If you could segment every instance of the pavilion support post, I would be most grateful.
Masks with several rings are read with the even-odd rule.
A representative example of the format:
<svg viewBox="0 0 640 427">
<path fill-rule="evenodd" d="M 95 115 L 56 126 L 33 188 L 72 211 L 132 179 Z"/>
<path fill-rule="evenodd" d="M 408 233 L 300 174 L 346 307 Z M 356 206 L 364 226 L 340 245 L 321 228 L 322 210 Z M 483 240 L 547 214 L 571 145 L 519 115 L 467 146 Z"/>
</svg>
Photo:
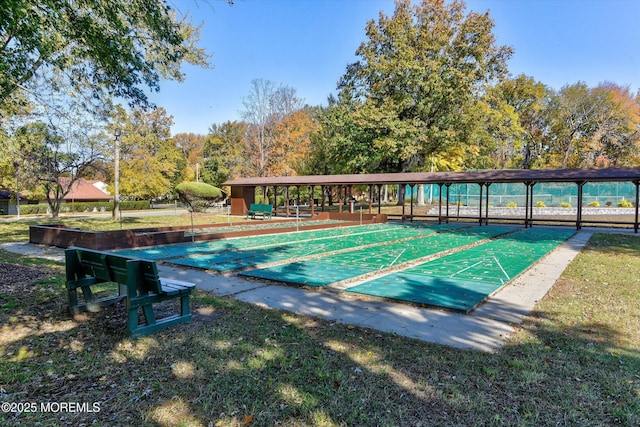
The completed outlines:
<svg viewBox="0 0 640 427">
<path fill-rule="evenodd" d="M 481 227 L 483 223 L 482 214 L 482 206 L 483 202 L 482 201 L 483 193 L 484 183 L 478 183 L 480 188 L 479 189 L 479 224 Z"/>
<path fill-rule="evenodd" d="M 370 184 L 369 187 L 369 194 L 368 213 L 371 214 L 372 214 L 373 195 L 373 185 Z"/>
<path fill-rule="evenodd" d="M 531 182 L 529 188 L 530 186 L 529 197 L 529 227 L 532 228 L 533 226 L 533 210 L 534 206 L 533 202 L 534 198 L 533 193 L 534 195 L 534 187 L 536 184 L 536 182 Z"/>
<path fill-rule="evenodd" d="M 311 217 L 313 218 L 315 214 L 315 206 L 314 191 L 315 187 L 316 186 L 312 185 L 309 187 L 310 199 L 311 213 Z"/>
<path fill-rule="evenodd" d="M 439 190 L 439 194 L 438 213 L 438 223 L 441 224 L 442 222 L 442 187 L 443 183 L 438 183 Z"/>
<path fill-rule="evenodd" d="M 577 204 L 578 204 L 577 208 L 576 225 L 576 229 L 579 230 L 582 228 L 582 215 L 583 193 L 583 188 L 586 182 L 587 181 L 577 181 L 576 183 L 578 186 L 578 199 Z"/>
<path fill-rule="evenodd" d="M 489 185 L 490 187 L 491 183 L 485 183 L 486 188 L 486 192 L 485 199 L 486 197 L 485 210 L 485 225 L 488 225 L 489 223 Z"/>
<path fill-rule="evenodd" d="M 640 181 L 634 181 L 633 183 L 635 186 L 636 191 L 635 196 L 635 210 L 634 229 L 634 233 L 638 233 L 639 223 L 639 205 L 638 207 L 640 200 Z"/>
<path fill-rule="evenodd" d="M 406 185 L 404 184 L 400 184 L 398 188 L 398 199 L 402 204 L 402 222 L 406 221 L 405 220 L 405 212 L 406 192 Z"/>
<path fill-rule="evenodd" d="M 524 182 L 525 186 L 525 213 L 524 224 L 525 228 L 529 228 L 529 200 L 530 182 Z"/>
<path fill-rule="evenodd" d="M 445 223 L 449 224 L 449 207 L 450 201 L 449 199 L 450 195 L 449 191 L 450 189 L 451 183 L 447 183 L 445 184 L 446 190 L 446 214 Z"/>
<path fill-rule="evenodd" d="M 285 192 L 284 196 L 285 200 L 285 213 L 286 217 L 289 217 L 290 215 L 290 201 L 289 190 L 289 186 L 285 186 Z"/>
<path fill-rule="evenodd" d="M 381 214 L 381 198 L 382 200 L 381 194 L 382 184 L 378 184 L 377 186 L 378 204 L 378 214 Z"/>
<path fill-rule="evenodd" d="M 325 206 L 325 195 L 326 187 L 327 186 L 323 185 L 321 187 L 321 211 L 324 212 Z"/>
<path fill-rule="evenodd" d="M 277 207 L 278 198 L 277 200 L 278 188 L 280 188 L 276 185 L 274 185 L 273 188 L 273 195 L 274 199 L 273 210 L 273 215 L 276 216 L 277 216 L 277 211 L 278 205 Z"/>
<path fill-rule="evenodd" d="M 300 198 L 300 185 L 296 186 L 296 206 L 300 206 L 301 199 Z"/>
<path fill-rule="evenodd" d="M 410 221 L 413 222 L 413 199 L 414 189 L 416 184 L 410 184 L 411 191 L 410 196 Z"/>
<path fill-rule="evenodd" d="M 338 189 L 339 189 L 338 194 L 339 195 L 338 197 L 339 213 L 342 213 L 343 203 L 343 186 L 339 186 Z"/>
</svg>

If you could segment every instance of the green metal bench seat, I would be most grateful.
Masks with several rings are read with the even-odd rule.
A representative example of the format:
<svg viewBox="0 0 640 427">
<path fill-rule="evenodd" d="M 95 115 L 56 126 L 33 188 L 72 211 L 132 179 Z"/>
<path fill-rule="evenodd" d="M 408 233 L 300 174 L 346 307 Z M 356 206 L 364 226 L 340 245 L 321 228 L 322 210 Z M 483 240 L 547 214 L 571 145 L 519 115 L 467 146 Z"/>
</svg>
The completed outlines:
<svg viewBox="0 0 640 427">
<path fill-rule="evenodd" d="M 256 216 L 261 216 L 263 220 L 264 218 L 271 219 L 273 209 L 272 205 L 268 204 L 251 204 L 249 208 L 246 212 L 246 219 L 250 218 L 252 219 L 256 219 Z"/>
<path fill-rule="evenodd" d="M 147 335 L 177 324 L 191 321 L 189 297 L 196 284 L 180 281 L 160 278 L 155 261 L 135 259 L 84 248 L 70 247 L 65 251 L 66 269 L 66 284 L 70 312 L 74 315 L 84 311 L 92 311 L 124 300 L 128 314 L 127 328 L 130 335 L 135 338 Z M 157 319 L 153 308 L 154 304 L 173 299 L 180 299 L 180 313 Z M 96 299 L 91 287 L 101 283 L 114 283 L 118 285 L 118 294 Z M 84 302 L 79 302 L 78 289 L 82 292 Z M 142 308 L 143 323 L 139 323 L 139 312 Z"/>
</svg>

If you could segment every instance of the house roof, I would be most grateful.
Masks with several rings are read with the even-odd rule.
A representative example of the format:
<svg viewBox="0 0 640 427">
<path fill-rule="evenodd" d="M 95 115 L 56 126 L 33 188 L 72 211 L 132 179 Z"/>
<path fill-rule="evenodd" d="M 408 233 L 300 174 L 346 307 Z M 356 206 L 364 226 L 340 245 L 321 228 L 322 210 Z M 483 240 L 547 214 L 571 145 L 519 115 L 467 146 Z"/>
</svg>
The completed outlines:
<svg viewBox="0 0 640 427">
<path fill-rule="evenodd" d="M 87 180 L 80 178 L 74 182 L 69 192 L 64 198 L 65 201 L 103 201 L 110 200 L 112 197 L 95 186 L 93 184 L 100 181 Z M 71 179 L 62 177 L 60 180 L 63 187 L 67 187 Z"/>
<path fill-rule="evenodd" d="M 624 168 L 574 169 L 507 170 L 487 170 L 464 172 L 421 172 L 369 174 L 321 175 L 245 178 L 227 181 L 222 185 L 233 186 L 277 186 L 314 185 L 345 185 L 406 184 L 445 184 L 468 183 L 557 182 L 609 182 L 640 181 L 640 167 L 628 167 Z"/>
</svg>

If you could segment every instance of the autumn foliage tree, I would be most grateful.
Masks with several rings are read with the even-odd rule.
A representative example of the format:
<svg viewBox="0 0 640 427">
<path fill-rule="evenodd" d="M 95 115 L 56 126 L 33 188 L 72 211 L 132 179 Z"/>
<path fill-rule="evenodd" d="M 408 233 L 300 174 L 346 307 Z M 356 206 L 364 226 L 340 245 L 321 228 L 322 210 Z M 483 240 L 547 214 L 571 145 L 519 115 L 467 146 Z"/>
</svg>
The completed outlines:
<svg viewBox="0 0 640 427">
<path fill-rule="evenodd" d="M 310 146 L 310 133 L 316 129 L 317 124 L 314 118 L 313 109 L 305 107 L 303 101 L 298 97 L 295 89 L 287 86 L 277 86 L 272 82 L 259 79 L 252 82 L 251 91 L 244 101 L 245 108 L 243 115 L 247 128 L 244 140 L 243 153 L 245 157 L 248 171 L 254 176 L 293 175 L 302 168 L 303 161 L 308 157 Z"/>
<path fill-rule="evenodd" d="M 349 144 L 358 144 L 360 149 L 348 149 L 364 162 L 372 159 L 373 167 L 363 164 L 353 166 L 370 172 L 385 171 L 391 172 L 422 169 L 427 158 L 434 158 L 439 169 L 455 170 L 463 168 L 464 155 L 475 126 L 471 113 L 479 96 L 489 84 L 506 75 L 506 62 L 512 54 L 511 48 L 497 45 L 492 31 L 493 23 L 487 13 L 466 12 L 462 1 L 424 0 L 416 4 L 408 0 L 398 0 L 392 17 L 380 13 L 378 21 L 370 21 L 366 28 L 367 38 L 356 51 L 358 61 L 349 65 L 339 84 L 339 108 L 348 108 L 349 114 L 338 113 L 345 121 L 344 129 L 351 134 L 337 141 Z"/>
<path fill-rule="evenodd" d="M 548 153 L 548 165 L 554 167 L 580 167 L 609 166 L 637 164 L 640 138 L 640 97 L 631 93 L 629 87 L 622 87 L 612 83 L 604 83 L 590 89 L 583 81 L 563 87 L 556 95 L 549 109 L 549 124 L 551 131 Z"/>
<path fill-rule="evenodd" d="M 132 199 L 148 199 L 165 197 L 173 192 L 174 187 L 183 180 L 182 172 L 186 165 L 186 160 L 172 137 L 170 129 L 173 122 L 172 116 L 168 116 L 163 108 L 148 110 L 137 108 L 129 112 L 120 107 L 114 112 L 113 123 L 123 131 L 119 139 L 120 151 L 120 195 Z"/>
</svg>

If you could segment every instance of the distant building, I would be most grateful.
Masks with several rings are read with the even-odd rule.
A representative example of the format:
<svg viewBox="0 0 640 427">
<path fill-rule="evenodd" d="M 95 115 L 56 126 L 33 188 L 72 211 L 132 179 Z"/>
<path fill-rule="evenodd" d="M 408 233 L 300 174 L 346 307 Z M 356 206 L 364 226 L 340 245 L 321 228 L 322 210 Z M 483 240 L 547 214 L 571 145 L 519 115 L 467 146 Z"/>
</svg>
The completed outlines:
<svg viewBox="0 0 640 427">
<path fill-rule="evenodd" d="M 112 197 L 106 190 L 106 185 L 104 182 L 96 180 L 87 180 L 80 178 L 73 183 L 69 192 L 65 195 L 64 200 L 66 202 L 93 202 L 108 201 L 112 199 Z M 70 178 L 60 178 L 63 188 L 67 187 L 70 180 Z"/>
<path fill-rule="evenodd" d="M 92 180 L 78 179 L 73 184 L 69 193 L 65 196 L 63 200 L 70 203 L 77 202 L 107 202 L 112 200 L 112 197 L 106 190 L 107 185 L 103 182 L 98 180 Z M 0 215 L 17 215 L 15 196 L 15 191 L 4 189 L 0 189 Z M 28 201 L 24 194 L 20 193 L 20 202 L 25 204 L 30 203 L 37 203 L 37 201 Z M 61 183 L 63 187 L 67 186 L 71 178 L 61 178 Z"/>
<path fill-rule="evenodd" d="M 16 204 L 15 197 L 15 192 L 10 190 L 2 189 L 0 192 L 0 215 L 13 215 L 17 214 Z M 27 201 L 26 197 L 22 194 L 20 194 L 21 203 L 26 203 Z"/>
</svg>

